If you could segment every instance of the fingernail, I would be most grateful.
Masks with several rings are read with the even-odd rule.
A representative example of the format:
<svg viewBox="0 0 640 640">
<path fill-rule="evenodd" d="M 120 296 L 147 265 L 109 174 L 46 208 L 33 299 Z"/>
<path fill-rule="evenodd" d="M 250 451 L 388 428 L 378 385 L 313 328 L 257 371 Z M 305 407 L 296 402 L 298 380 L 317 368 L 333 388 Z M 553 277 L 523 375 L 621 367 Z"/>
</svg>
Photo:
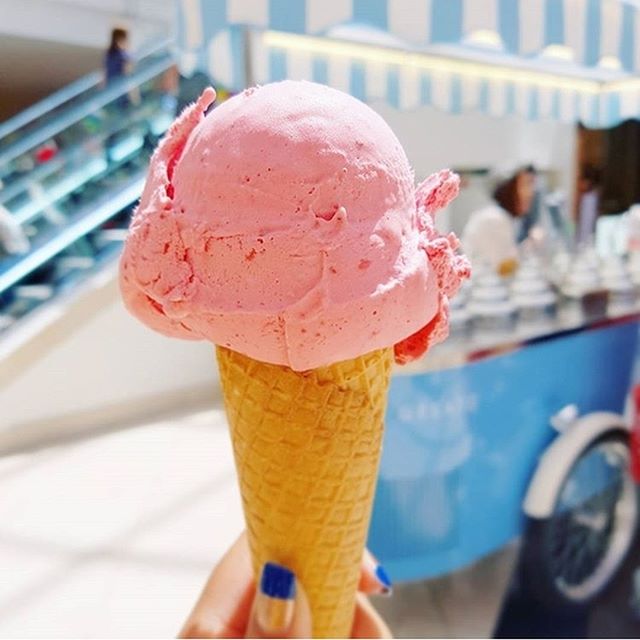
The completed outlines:
<svg viewBox="0 0 640 640">
<path fill-rule="evenodd" d="M 290 626 L 293 618 L 296 589 L 296 582 L 295 575 L 287 568 L 274 563 L 268 562 L 263 567 L 259 590 L 256 599 L 256 618 L 260 627 L 266 634 L 276 636 L 285 632 Z"/>
<path fill-rule="evenodd" d="M 387 573 L 382 565 L 378 564 L 375 571 L 375 575 L 380 583 L 382 588 L 381 593 L 383 595 L 391 595 L 393 589 L 391 580 Z"/>
</svg>

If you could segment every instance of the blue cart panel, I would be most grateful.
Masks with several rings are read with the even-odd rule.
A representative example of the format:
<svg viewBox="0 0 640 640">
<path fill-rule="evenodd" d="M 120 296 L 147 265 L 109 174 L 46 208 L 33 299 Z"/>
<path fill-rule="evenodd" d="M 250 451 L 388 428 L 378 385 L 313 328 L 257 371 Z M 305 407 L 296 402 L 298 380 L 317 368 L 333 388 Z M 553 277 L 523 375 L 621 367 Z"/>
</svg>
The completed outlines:
<svg viewBox="0 0 640 640">
<path fill-rule="evenodd" d="M 521 504 L 539 457 L 555 434 L 549 424 L 550 417 L 568 404 L 576 404 L 582 414 L 594 411 L 622 412 L 631 380 L 638 335 L 638 320 L 557 335 L 498 355 L 450 369 L 393 377 L 390 390 L 383 453 L 368 543 L 396 580 L 422 579 L 454 571 L 503 546 L 521 533 L 523 518 Z"/>
</svg>

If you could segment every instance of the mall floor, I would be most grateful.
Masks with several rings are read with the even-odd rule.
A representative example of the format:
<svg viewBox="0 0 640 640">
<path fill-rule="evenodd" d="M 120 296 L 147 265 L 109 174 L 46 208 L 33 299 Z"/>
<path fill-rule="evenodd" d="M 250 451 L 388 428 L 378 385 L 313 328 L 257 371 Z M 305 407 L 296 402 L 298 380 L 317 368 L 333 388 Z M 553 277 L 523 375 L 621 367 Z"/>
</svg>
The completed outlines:
<svg viewBox="0 0 640 640">
<path fill-rule="evenodd" d="M 212 566 L 241 530 L 242 517 L 229 442 L 221 409 L 174 417 L 0 457 L 0 637 L 120 637 L 141 638 L 174 636 L 197 596 Z M 505 635 L 518 636 L 520 611 L 527 611 L 510 582 L 518 554 L 515 543 L 464 571 L 437 580 L 396 586 L 394 597 L 376 602 L 397 637 L 491 637 L 498 619 Z M 510 595 L 503 609 L 504 594 Z"/>
</svg>

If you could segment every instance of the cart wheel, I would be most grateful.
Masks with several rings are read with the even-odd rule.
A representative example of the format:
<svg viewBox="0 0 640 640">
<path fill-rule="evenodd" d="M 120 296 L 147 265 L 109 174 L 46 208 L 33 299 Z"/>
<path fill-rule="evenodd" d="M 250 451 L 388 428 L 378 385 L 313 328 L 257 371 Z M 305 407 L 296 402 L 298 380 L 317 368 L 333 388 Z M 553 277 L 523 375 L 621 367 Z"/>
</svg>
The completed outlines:
<svg viewBox="0 0 640 640">
<path fill-rule="evenodd" d="M 547 605 L 563 608 L 587 604 L 603 591 L 617 572 L 633 542 L 638 521 L 638 504 L 635 485 L 628 471 L 630 455 L 627 434 L 616 431 L 602 436 L 583 450 L 569 470 L 560 488 L 552 515 L 544 520 L 532 520 L 526 534 L 523 549 L 523 579 L 529 592 Z"/>
</svg>

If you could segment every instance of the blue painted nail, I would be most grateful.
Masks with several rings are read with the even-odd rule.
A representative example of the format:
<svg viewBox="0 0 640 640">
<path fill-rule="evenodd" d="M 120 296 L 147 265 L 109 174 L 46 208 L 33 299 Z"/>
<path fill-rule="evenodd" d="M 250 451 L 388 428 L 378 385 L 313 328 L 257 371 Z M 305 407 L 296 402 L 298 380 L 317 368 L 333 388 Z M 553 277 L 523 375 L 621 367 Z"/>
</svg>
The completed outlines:
<svg viewBox="0 0 640 640">
<path fill-rule="evenodd" d="M 375 571 L 375 574 L 380 583 L 383 585 L 383 594 L 390 594 L 392 590 L 392 583 L 390 578 L 386 572 L 382 565 L 378 565 Z"/>
<path fill-rule="evenodd" d="M 263 594 L 272 598 L 285 599 L 294 599 L 296 591 L 295 574 L 285 567 L 268 561 L 264 566 L 261 578 L 260 589 Z"/>
</svg>

